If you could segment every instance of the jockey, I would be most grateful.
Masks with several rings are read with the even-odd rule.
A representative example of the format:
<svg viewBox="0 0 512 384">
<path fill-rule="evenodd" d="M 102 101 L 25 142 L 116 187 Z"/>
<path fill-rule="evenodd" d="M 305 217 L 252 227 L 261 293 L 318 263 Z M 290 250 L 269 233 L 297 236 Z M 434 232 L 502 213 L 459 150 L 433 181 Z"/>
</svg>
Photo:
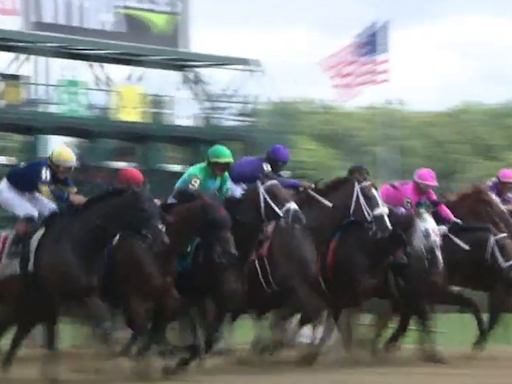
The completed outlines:
<svg viewBox="0 0 512 384">
<path fill-rule="evenodd" d="M 293 189 L 312 187 L 309 183 L 290 179 L 284 179 L 280 173 L 290 160 L 290 153 L 289 149 L 282 145 L 273 145 L 269 150 L 265 157 L 245 157 L 239 160 L 231 167 L 230 174 L 232 182 L 235 184 L 232 188 L 235 195 L 242 194 L 244 189 L 243 184 L 252 184 L 259 180 L 261 176 L 269 173 L 274 175 L 279 181 L 284 188 Z"/>
<path fill-rule="evenodd" d="M 495 179 L 491 180 L 489 184 L 489 189 L 491 193 L 497 197 L 507 210 L 512 210 L 512 169 L 501 169 L 498 173 Z"/>
<path fill-rule="evenodd" d="M 12 244 L 20 245 L 24 254 L 28 251 L 30 238 L 40 221 L 57 211 L 59 203 L 80 205 L 85 202 L 86 198 L 76 193 L 76 189 L 69 177 L 70 174 L 77 163 L 76 157 L 72 150 L 66 146 L 62 145 L 54 149 L 47 159 L 32 162 L 20 167 L 12 168 L 0 183 L 0 205 L 5 209 L 21 219 L 16 228 L 16 236 Z"/>
<path fill-rule="evenodd" d="M 124 168 L 119 171 L 116 181 L 115 186 L 119 188 L 131 188 L 136 190 L 140 190 L 144 187 L 146 180 L 144 176 L 141 171 L 135 168 Z M 161 205 L 161 201 L 155 198 L 153 200 L 157 205 Z"/>
<path fill-rule="evenodd" d="M 186 189 L 194 191 L 199 191 L 208 195 L 216 196 L 219 200 L 223 200 L 228 192 L 230 183 L 229 170 L 234 160 L 231 151 L 226 147 L 222 145 L 215 145 L 207 151 L 207 161 L 195 165 L 189 168 L 183 176 L 179 179 L 173 190 Z M 171 196 L 168 201 L 170 203 L 175 202 L 171 194 Z"/>
<path fill-rule="evenodd" d="M 370 178 L 370 173 L 368 169 L 365 166 L 361 165 L 352 165 L 347 172 L 347 177 L 358 177 L 364 180 L 366 180 Z"/>
<path fill-rule="evenodd" d="M 145 179 L 141 171 L 135 168 L 125 168 L 118 171 L 118 176 L 116 182 L 116 186 L 121 188 L 130 187 L 134 189 L 142 189 L 145 183 Z"/>
<path fill-rule="evenodd" d="M 434 203 L 438 203 L 436 195 L 433 189 L 438 186 L 437 178 L 435 172 L 427 168 L 422 168 L 415 170 L 413 181 L 408 181 L 396 183 L 392 183 L 382 186 L 380 193 L 383 201 L 388 205 L 401 211 L 409 210 L 415 207 L 418 202 L 425 201 Z M 451 223 L 461 224 L 461 221 L 455 217 L 451 211 L 443 204 L 439 204 L 436 209 L 439 214 L 446 222 Z"/>
</svg>

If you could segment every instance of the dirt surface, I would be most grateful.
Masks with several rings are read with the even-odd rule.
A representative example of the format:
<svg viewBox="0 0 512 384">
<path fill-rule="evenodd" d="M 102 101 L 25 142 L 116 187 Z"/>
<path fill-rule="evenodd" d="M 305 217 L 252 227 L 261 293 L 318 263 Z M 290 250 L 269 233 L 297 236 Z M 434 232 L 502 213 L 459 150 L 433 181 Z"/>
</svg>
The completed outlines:
<svg viewBox="0 0 512 384">
<path fill-rule="evenodd" d="M 245 356 L 221 357 L 211 358 L 201 366 L 194 366 L 186 373 L 164 380 L 160 374 L 161 362 L 157 359 L 153 359 L 145 367 L 150 369 L 144 371 L 140 365 L 136 371 L 130 361 L 121 359 L 107 362 L 102 357 L 90 352 L 63 352 L 58 378 L 67 383 L 119 383 L 166 382 L 164 381 L 215 384 L 248 384 L 255 383 L 290 384 L 327 384 L 331 383 L 356 384 L 390 383 L 397 384 L 461 384 L 468 383 L 475 384 L 512 383 L 512 349 L 495 349 L 476 355 L 465 352 L 444 353 L 449 363 L 445 365 L 433 365 L 419 361 L 418 354 L 405 351 L 377 360 L 371 360 L 365 355 L 334 361 L 332 357 L 324 357 L 313 367 L 299 367 L 291 356 L 275 357 L 258 362 Z M 42 375 L 42 354 L 30 353 L 19 358 L 10 373 L 0 376 L 0 383 L 5 384 L 29 384 L 45 382 Z M 150 372 L 150 376 L 143 380 L 136 376 L 135 372 Z"/>
</svg>

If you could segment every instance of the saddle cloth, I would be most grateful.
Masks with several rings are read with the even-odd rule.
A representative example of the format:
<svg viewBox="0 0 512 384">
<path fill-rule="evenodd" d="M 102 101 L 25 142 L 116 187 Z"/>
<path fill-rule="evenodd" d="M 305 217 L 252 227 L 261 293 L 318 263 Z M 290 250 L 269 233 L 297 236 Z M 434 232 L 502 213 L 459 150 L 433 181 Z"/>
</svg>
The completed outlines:
<svg viewBox="0 0 512 384">
<path fill-rule="evenodd" d="M 0 231 L 0 280 L 13 275 L 17 275 L 21 273 L 20 264 L 21 258 L 17 255 L 13 255 L 17 250 L 12 247 L 12 241 L 16 232 L 13 229 L 11 230 Z M 33 235 L 30 241 L 30 246 L 28 271 L 31 272 L 34 270 L 34 264 L 35 254 L 39 242 L 46 228 L 42 227 Z"/>
</svg>

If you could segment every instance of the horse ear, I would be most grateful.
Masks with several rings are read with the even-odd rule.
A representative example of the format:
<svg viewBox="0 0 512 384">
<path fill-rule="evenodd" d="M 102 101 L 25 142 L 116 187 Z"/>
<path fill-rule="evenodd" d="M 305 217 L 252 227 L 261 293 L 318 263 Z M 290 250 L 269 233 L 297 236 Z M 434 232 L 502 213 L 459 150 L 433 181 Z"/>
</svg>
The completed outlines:
<svg viewBox="0 0 512 384">
<path fill-rule="evenodd" d="M 161 210 L 164 214 L 170 214 L 175 206 L 175 204 L 163 203 L 159 205 Z"/>
</svg>

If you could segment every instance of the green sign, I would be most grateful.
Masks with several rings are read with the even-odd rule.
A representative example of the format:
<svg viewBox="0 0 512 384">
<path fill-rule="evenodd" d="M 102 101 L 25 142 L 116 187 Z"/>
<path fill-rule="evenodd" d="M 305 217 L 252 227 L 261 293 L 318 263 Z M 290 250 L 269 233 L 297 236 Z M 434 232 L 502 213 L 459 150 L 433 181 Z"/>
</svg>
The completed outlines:
<svg viewBox="0 0 512 384">
<path fill-rule="evenodd" d="M 89 86 L 86 81 L 67 79 L 62 79 L 57 82 L 56 97 L 56 102 L 58 110 L 58 113 L 70 116 L 90 116 L 89 107 L 89 97 L 88 90 Z"/>
</svg>

